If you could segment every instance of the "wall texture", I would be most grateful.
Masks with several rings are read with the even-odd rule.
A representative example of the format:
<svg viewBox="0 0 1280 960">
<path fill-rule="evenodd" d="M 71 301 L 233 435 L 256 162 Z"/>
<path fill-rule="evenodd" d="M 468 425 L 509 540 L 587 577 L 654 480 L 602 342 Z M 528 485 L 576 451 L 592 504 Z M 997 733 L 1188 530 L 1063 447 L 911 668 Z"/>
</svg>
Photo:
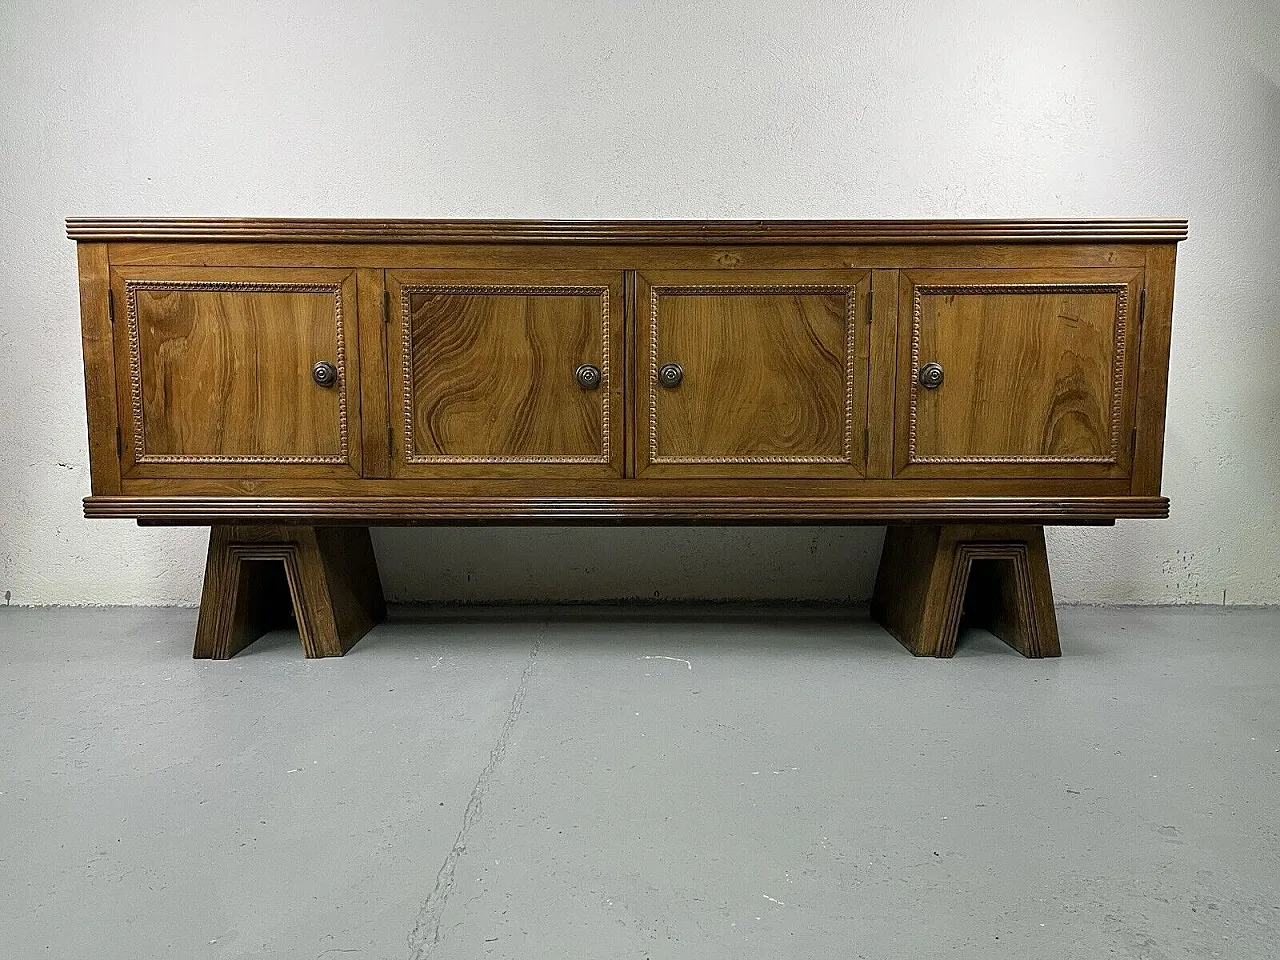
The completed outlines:
<svg viewBox="0 0 1280 960">
<path fill-rule="evenodd" d="M 669 2 L 507 3 L 214 0 L 192 5 L 150 0 L 5 0 L 0 10 L 0 603 L 185 603 L 197 600 L 206 531 L 140 529 L 128 522 L 83 521 L 79 499 L 89 491 L 73 248 L 62 232 L 65 215 L 446 216 L 580 218 L 719 217 L 1188 216 L 1192 238 L 1180 250 L 1165 468 L 1172 520 L 1053 532 L 1050 549 L 1062 601 L 1280 603 L 1280 5 L 1272 0 L 1075 0 L 1071 3 L 995 0 L 884 0 L 878 3 Z M 390 530 L 375 533 L 389 594 L 396 598 L 557 600 L 623 597 L 864 598 L 870 593 L 880 529 Z"/>
</svg>

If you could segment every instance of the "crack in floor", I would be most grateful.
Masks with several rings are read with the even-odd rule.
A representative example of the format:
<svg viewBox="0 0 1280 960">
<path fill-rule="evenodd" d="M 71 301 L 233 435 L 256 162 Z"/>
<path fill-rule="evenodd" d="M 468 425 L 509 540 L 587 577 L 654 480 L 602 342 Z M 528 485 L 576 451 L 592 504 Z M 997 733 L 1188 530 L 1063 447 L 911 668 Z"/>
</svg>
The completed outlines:
<svg viewBox="0 0 1280 960">
<path fill-rule="evenodd" d="M 451 848 L 437 874 L 435 884 L 420 908 L 407 938 L 411 960 L 426 960 L 441 940 L 440 926 L 447 901 L 454 888 L 457 863 L 466 849 L 468 834 L 481 817 L 484 799 L 489 790 L 495 772 L 505 755 L 517 720 L 521 713 L 531 675 L 536 664 L 543 632 L 540 628 L 513 697 L 505 720 L 485 766 L 472 789 L 463 816 L 462 824 Z"/>
</svg>

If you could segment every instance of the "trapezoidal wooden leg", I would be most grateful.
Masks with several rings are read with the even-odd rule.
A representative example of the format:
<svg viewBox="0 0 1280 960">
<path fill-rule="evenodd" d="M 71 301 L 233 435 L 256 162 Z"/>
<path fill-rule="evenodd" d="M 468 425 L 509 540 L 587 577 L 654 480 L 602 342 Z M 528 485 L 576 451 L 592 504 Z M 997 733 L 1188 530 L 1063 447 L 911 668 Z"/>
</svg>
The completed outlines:
<svg viewBox="0 0 1280 960">
<path fill-rule="evenodd" d="M 374 625 L 386 617 L 386 608 L 368 528 L 338 527 L 216 525 L 212 527 L 194 653 L 194 658 L 228 659 L 268 631 L 286 625 L 292 610 L 306 658 L 342 656 Z"/>
<path fill-rule="evenodd" d="M 916 656 L 953 657 L 962 614 L 988 629 L 1029 659 L 1061 655 L 1043 528 L 1037 526 L 972 525 L 892 526 L 887 530 L 870 613 Z"/>
</svg>

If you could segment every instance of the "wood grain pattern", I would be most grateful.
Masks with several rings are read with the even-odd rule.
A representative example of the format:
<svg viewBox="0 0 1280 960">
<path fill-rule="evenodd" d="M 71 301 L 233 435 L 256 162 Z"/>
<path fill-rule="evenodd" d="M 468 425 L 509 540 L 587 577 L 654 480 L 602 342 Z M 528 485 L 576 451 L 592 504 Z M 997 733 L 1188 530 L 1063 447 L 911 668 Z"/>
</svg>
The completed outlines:
<svg viewBox="0 0 1280 960">
<path fill-rule="evenodd" d="M 730 221 L 600 221 L 344 219 L 196 218 L 68 218 L 67 235 L 74 240 L 214 240 L 316 242 L 434 243 L 450 242 L 491 243 L 585 242 L 600 243 L 745 243 L 900 242 L 923 243 L 974 242 L 1170 242 L 1186 239 L 1187 222 L 1179 219 L 1094 219 L 810 221 L 752 220 Z"/>
<path fill-rule="evenodd" d="M 916 346 L 912 373 L 918 373 L 918 355 L 935 358 L 954 374 L 946 394 L 926 394 L 917 385 L 910 455 L 912 463 L 970 462 L 977 457 L 988 461 L 1084 462 L 1115 463 L 1118 455 L 1125 318 L 1128 312 L 1127 284 L 1058 286 L 1032 285 L 917 286 L 915 290 Z"/>
<path fill-rule="evenodd" d="M 641 476 L 711 476 L 860 475 L 863 469 L 866 392 L 866 325 L 857 321 L 871 277 L 868 271 L 724 272 L 651 272 L 638 275 L 639 302 L 644 304 L 642 390 L 647 427 L 637 469 Z M 658 385 L 659 367 L 670 361 L 683 367 L 684 380 L 675 389 Z"/>
<path fill-rule="evenodd" d="M 891 526 L 887 531 L 871 607 L 872 615 L 916 656 L 953 657 L 962 616 L 991 631 L 1028 658 L 1055 657 L 1061 654 L 1042 526 L 957 525 Z"/>
<path fill-rule="evenodd" d="M 335 356 L 342 289 L 338 284 L 323 285 L 166 281 L 130 281 L 124 282 L 129 324 L 135 463 L 207 460 L 214 462 L 289 460 L 314 463 L 344 463 L 347 457 L 345 411 L 338 408 L 339 393 L 317 393 L 304 381 L 310 377 L 309 358 Z M 279 369 L 270 365 L 278 358 L 284 360 Z"/>
<path fill-rule="evenodd" d="M 1001 475 L 1073 469 L 1082 475 L 1127 476 L 1130 452 L 1126 441 L 1132 403 L 1130 324 L 1141 273 L 1106 271 L 957 271 L 903 272 L 898 304 L 910 326 L 899 374 L 899 392 L 905 394 L 905 422 L 900 425 L 899 473 L 962 476 L 976 469 L 995 467 Z M 918 370 L 928 362 L 940 363 L 946 373 L 942 386 L 931 390 L 918 384 Z"/>
<path fill-rule="evenodd" d="M 608 395 L 586 393 L 569 376 L 579 363 L 609 364 L 602 353 L 610 308 L 608 287 L 546 287 L 406 286 L 401 289 L 405 308 L 406 453 L 410 464 L 467 459 L 520 462 L 609 462 L 609 436 L 601 403 L 574 402 Z"/>
<path fill-rule="evenodd" d="M 541 472 L 546 467 L 586 468 L 584 474 L 621 473 L 622 452 L 615 415 L 620 416 L 623 381 L 613 357 L 621 355 L 622 319 L 615 316 L 623 301 L 621 274 L 465 272 L 393 272 L 388 283 L 397 312 L 400 427 L 395 454 L 395 476 L 425 476 L 433 466 L 439 474 L 519 466 L 513 473 Z M 583 389 L 574 377 L 580 364 L 594 364 L 602 375 L 598 389 Z"/>
<path fill-rule="evenodd" d="M 359 443 L 352 444 L 350 424 L 359 411 L 358 361 L 350 347 L 355 340 L 355 284 L 353 271 L 150 269 L 113 270 L 113 284 L 126 308 L 125 324 L 117 324 L 117 356 L 123 354 L 129 378 L 121 378 L 121 401 L 131 413 L 124 466 L 126 475 L 156 475 L 157 467 L 174 466 L 180 473 L 214 469 L 266 472 L 277 465 L 338 468 L 342 474 L 359 470 Z M 328 390 L 313 383 L 311 366 L 321 359 L 336 365 L 339 383 Z"/>
<path fill-rule="evenodd" d="M 228 659 L 270 630 L 286 625 L 292 610 L 306 658 L 342 656 L 387 613 L 368 529 L 359 527 L 319 528 L 303 526 L 262 526 L 215 524 L 211 530 L 209 552 L 193 657 L 200 659 Z"/>
<path fill-rule="evenodd" d="M 102 243 L 85 243 L 78 246 L 79 291 L 89 451 L 92 491 L 95 495 L 118 494 L 121 489 L 120 465 L 116 445 L 119 427 L 116 394 L 112 309 L 110 303 L 108 252 L 107 245 Z"/>
</svg>

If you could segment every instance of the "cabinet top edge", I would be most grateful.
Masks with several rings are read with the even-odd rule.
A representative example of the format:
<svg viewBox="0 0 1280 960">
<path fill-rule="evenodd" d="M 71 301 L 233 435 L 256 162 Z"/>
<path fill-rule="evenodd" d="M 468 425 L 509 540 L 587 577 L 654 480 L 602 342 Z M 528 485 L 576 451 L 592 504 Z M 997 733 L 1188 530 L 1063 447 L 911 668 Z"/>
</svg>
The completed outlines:
<svg viewBox="0 0 1280 960">
<path fill-rule="evenodd" d="M 910 220 L 746 220 L 604 221 L 408 219 L 169 218 L 94 218 L 67 218 L 67 237 L 76 241 L 119 241 L 404 243 L 739 244 L 871 244 L 1176 242 L 1187 238 L 1188 222 L 1183 219 L 998 219 Z"/>
</svg>

